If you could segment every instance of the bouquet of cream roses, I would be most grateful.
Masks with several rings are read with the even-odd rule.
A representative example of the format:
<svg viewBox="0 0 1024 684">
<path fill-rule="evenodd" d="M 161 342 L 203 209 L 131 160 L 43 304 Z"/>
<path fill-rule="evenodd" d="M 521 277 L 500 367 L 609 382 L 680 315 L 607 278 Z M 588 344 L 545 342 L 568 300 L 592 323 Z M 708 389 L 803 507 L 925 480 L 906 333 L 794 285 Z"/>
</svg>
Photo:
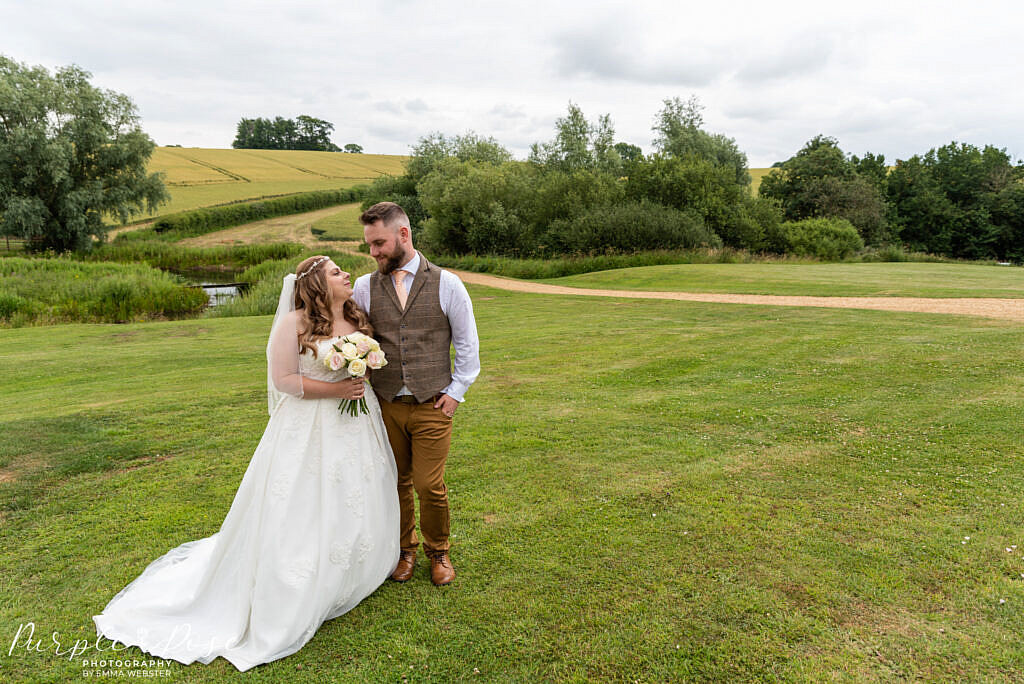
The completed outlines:
<svg viewBox="0 0 1024 684">
<path fill-rule="evenodd" d="M 380 369 L 388 363 L 378 341 L 360 332 L 353 332 L 332 344 L 332 351 L 325 356 L 324 363 L 332 371 L 346 370 L 350 377 L 364 378 L 368 368 L 373 369 Z M 346 411 L 352 416 L 368 413 L 365 397 L 357 400 L 343 399 L 339 405 L 339 410 Z"/>
</svg>

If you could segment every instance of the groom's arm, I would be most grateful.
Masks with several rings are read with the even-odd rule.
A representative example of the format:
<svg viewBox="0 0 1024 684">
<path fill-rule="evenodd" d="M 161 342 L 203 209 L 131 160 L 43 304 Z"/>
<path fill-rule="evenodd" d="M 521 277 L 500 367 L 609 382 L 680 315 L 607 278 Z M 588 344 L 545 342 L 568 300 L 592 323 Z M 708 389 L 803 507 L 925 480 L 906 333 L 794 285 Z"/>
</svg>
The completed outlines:
<svg viewBox="0 0 1024 684">
<path fill-rule="evenodd" d="M 443 308 L 448 319 L 452 334 L 452 342 L 455 352 L 451 383 L 443 390 L 443 394 L 458 402 L 464 401 L 464 395 L 480 373 L 479 348 L 479 341 L 471 299 L 464 285 L 458 277 L 447 271 L 442 271 L 442 284 L 445 290 L 442 300 Z M 435 406 L 443 409 L 439 401 Z"/>
<path fill-rule="evenodd" d="M 355 303 L 364 313 L 369 314 L 370 300 L 370 274 L 364 274 L 357 279 L 353 287 L 353 291 L 352 298 Z"/>
</svg>

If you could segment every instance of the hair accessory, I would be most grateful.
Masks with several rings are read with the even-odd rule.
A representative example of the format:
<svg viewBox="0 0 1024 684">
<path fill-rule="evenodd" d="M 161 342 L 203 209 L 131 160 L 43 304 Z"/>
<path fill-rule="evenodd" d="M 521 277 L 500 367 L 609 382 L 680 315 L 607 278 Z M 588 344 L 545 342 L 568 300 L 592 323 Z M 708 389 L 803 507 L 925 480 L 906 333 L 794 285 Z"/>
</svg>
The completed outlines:
<svg viewBox="0 0 1024 684">
<path fill-rule="evenodd" d="M 331 257 L 324 256 L 314 262 L 311 266 L 297 276 L 296 280 L 300 279 L 310 273 L 314 270 L 322 263 Z"/>
</svg>

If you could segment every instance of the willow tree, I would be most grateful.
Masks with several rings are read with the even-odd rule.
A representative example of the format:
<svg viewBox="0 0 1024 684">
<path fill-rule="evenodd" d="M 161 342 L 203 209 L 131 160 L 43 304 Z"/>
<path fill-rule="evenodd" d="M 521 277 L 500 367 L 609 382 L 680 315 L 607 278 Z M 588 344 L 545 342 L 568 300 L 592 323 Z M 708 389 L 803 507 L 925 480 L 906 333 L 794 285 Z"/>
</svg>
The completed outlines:
<svg viewBox="0 0 1024 684">
<path fill-rule="evenodd" d="M 94 238 L 104 237 L 106 216 L 123 223 L 138 214 L 152 210 L 169 198 L 160 174 L 147 172 L 147 163 L 156 144 L 141 130 L 135 104 L 125 95 L 95 87 L 88 82 L 92 75 L 76 66 L 61 67 L 52 75 L 44 67 L 27 67 L 0 54 L 0 229 L 4 234 L 25 239 L 29 249 L 64 251 L 90 248 Z"/>
</svg>

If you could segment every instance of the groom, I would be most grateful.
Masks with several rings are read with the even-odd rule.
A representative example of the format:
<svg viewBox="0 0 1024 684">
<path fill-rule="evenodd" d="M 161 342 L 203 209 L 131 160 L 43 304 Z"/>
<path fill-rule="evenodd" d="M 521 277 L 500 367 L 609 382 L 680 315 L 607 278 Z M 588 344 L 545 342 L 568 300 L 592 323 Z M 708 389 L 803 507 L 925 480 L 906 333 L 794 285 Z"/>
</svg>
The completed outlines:
<svg viewBox="0 0 1024 684">
<path fill-rule="evenodd" d="M 360 217 L 371 256 L 377 261 L 379 270 L 356 279 L 353 295 L 355 303 L 367 313 L 389 364 L 372 373 L 372 384 L 377 395 L 398 471 L 398 491 L 401 514 L 400 559 L 391 579 L 404 583 L 413 576 L 418 544 L 413 490 L 418 494 L 424 551 L 431 561 L 431 579 L 435 585 L 448 585 L 456 575 L 449 557 L 449 513 L 447 491 L 443 477 L 451 439 L 452 417 L 479 373 L 479 344 L 471 300 L 459 278 L 427 261 L 413 246 L 409 219 L 403 209 L 393 202 L 381 202 L 367 209 Z M 455 347 L 454 367 L 451 361 L 450 348 Z"/>
</svg>

